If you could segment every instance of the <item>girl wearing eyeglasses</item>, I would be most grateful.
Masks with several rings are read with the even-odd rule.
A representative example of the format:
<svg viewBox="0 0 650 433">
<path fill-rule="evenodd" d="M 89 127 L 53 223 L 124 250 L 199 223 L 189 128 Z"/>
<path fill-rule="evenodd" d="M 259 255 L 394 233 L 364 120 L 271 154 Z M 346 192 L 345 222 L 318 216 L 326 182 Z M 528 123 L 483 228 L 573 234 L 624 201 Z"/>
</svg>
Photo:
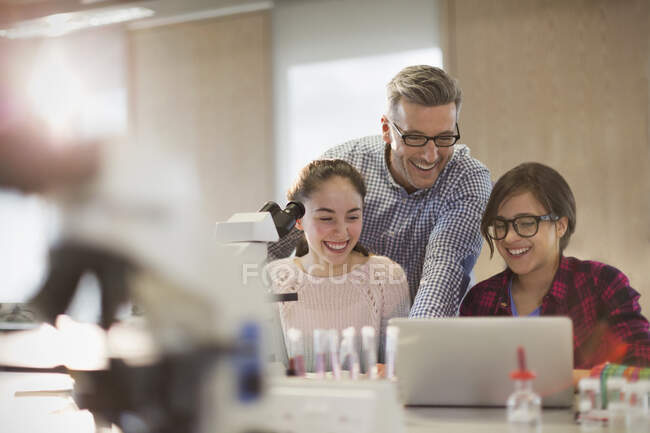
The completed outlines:
<svg viewBox="0 0 650 433">
<path fill-rule="evenodd" d="M 648 320 L 642 315 L 638 300 L 640 296 L 630 285 L 628 278 L 616 268 L 596 261 L 585 261 L 562 255 L 576 226 L 576 208 L 573 193 L 563 177 L 554 169 L 539 163 L 524 163 L 512 169 L 502 176 L 494 186 L 481 222 L 481 231 L 487 242 L 492 256 L 495 247 L 507 264 L 506 270 L 474 286 L 468 293 L 460 306 L 460 316 L 567 316 L 572 319 L 574 335 L 574 369 L 587 369 L 606 361 L 642 366 L 650 366 L 650 337 Z"/>
</svg>

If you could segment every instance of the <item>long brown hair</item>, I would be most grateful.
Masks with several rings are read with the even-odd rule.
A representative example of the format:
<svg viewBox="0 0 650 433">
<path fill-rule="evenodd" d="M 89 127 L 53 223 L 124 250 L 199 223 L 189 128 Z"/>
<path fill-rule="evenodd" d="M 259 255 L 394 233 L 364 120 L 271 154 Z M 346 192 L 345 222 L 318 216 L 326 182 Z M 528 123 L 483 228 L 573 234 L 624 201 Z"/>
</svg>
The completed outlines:
<svg viewBox="0 0 650 433">
<path fill-rule="evenodd" d="M 289 190 L 287 194 L 288 201 L 297 201 L 303 203 L 310 198 L 313 193 L 318 190 L 323 183 L 328 180 L 335 177 L 340 177 L 349 180 L 355 189 L 360 195 L 363 201 L 366 194 L 366 188 L 364 180 L 362 176 L 354 167 L 344 160 L 338 159 L 324 159 L 312 161 L 300 171 L 298 178 Z M 309 250 L 304 232 L 296 247 L 296 257 L 305 256 Z M 364 247 L 358 243 L 352 249 L 368 257 L 369 251 Z"/>
<path fill-rule="evenodd" d="M 566 180 L 554 169 L 541 163 L 527 162 L 519 165 L 505 173 L 494 185 L 481 222 L 481 231 L 490 249 L 490 258 L 494 251 L 494 244 L 488 233 L 488 229 L 493 223 L 497 215 L 498 208 L 505 199 L 522 192 L 530 192 L 548 212 L 553 214 L 559 218 L 566 217 L 568 221 L 568 228 L 560 240 L 559 248 L 561 255 L 567 246 L 576 226 L 576 205 L 574 196 Z"/>
</svg>

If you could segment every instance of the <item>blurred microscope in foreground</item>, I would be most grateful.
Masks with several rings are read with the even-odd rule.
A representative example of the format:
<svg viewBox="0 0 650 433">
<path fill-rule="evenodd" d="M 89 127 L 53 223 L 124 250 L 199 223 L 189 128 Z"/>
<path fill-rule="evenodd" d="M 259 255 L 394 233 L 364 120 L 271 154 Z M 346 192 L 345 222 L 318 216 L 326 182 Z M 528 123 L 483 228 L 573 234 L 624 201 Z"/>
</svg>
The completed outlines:
<svg viewBox="0 0 650 433">
<path fill-rule="evenodd" d="M 16 104 L 4 111 L 0 128 L 0 184 L 29 192 L 40 191 L 60 212 L 60 234 L 51 247 L 47 279 L 29 307 L 45 322 L 70 325 L 70 321 L 57 319 L 70 305 L 84 276 L 94 275 L 101 292 L 101 316 L 99 325 L 108 332 L 98 334 L 99 344 L 92 348 L 81 338 L 75 343 L 33 350 L 35 356 L 28 360 L 3 356 L 1 371 L 69 373 L 75 381 L 74 394 L 78 407 L 90 410 L 99 424 L 120 426 L 125 433 L 148 432 L 255 431 L 264 421 L 255 417 L 255 406 L 263 388 L 263 332 L 261 318 L 267 316 L 268 304 L 260 280 L 242 283 L 242 266 L 253 264 L 261 267 L 266 258 L 266 242 L 279 240 L 279 234 L 286 234 L 304 211 L 300 204 L 291 204 L 284 210 L 268 203 L 261 213 L 238 214 L 236 221 L 219 224 L 217 232 L 222 242 L 215 242 L 214 221 L 202 214 L 194 156 L 163 151 L 141 150 L 115 139 L 112 143 L 50 136 L 44 124 Z M 49 349 L 62 352 L 71 349 L 88 354 L 99 348 L 93 363 L 82 363 L 63 354 L 44 353 Z M 116 323 L 118 313 L 130 305 L 137 305 L 144 314 L 125 323 Z M 29 346 L 36 330 L 0 335 Z M 41 333 L 50 342 L 59 341 L 59 334 L 52 328 Z"/>
</svg>

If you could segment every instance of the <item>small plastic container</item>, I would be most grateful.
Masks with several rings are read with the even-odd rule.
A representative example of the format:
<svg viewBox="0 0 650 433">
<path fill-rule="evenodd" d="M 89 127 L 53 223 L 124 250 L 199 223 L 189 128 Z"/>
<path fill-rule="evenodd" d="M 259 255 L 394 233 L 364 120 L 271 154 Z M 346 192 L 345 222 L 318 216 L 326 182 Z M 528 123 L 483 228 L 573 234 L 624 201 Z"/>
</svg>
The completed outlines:
<svg viewBox="0 0 650 433">
<path fill-rule="evenodd" d="M 510 432 L 525 433 L 541 432 L 542 417 L 541 400 L 540 396 L 533 391 L 532 386 L 532 380 L 536 377 L 534 373 L 526 369 L 525 354 L 523 347 L 519 347 L 517 352 L 518 356 L 519 369 L 512 372 L 510 376 L 514 383 L 515 390 L 509 397 L 506 404 L 507 418 Z"/>
<path fill-rule="evenodd" d="M 604 414 L 602 409 L 601 386 L 599 378 L 590 378 L 581 379 L 578 384 L 579 393 L 578 400 L 579 423 L 580 422 L 582 431 L 600 430 L 604 423 Z"/>
<path fill-rule="evenodd" d="M 625 425 L 626 421 L 627 403 L 625 399 L 625 394 L 624 390 L 626 386 L 626 379 L 621 377 L 609 377 L 606 382 L 607 404 L 606 410 L 608 422 L 608 431 L 612 433 L 620 433 L 625 432 L 626 428 Z"/>
<path fill-rule="evenodd" d="M 626 402 L 626 426 L 627 432 L 650 433 L 650 381 L 642 380 L 641 381 L 629 382 L 625 385 L 624 390 Z"/>
</svg>

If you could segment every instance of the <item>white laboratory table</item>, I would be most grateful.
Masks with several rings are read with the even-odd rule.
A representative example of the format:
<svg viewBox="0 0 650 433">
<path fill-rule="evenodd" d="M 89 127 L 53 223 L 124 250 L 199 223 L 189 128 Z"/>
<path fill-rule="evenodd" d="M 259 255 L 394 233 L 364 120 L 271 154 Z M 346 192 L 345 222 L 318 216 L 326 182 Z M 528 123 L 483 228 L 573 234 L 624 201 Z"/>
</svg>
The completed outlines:
<svg viewBox="0 0 650 433">
<path fill-rule="evenodd" d="M 429 407 L 406 407 L 405 412 L 405 433 L 490 433 L 509 432 L 509 427 L 505 419 L 505 408 L 451 408 Z M 574 422 L 574 415 L 571 409 L 544 409 L 541 433 L 564 433 L 581 432 L 580 425 Z M 608 431 L 603 428 L 603 432 Z"/>
<path fill-rule="evenodd" d="M 45 385 L 50 389 L 71 389 L 70 378 L 66 375 L 7 373 L 0 373 L 0 418 L 4 423 L 0 429 L 1 433 L 35 432 L 90 433 L 92 420 L 87 412 L 76 410 L 70 398 L 50 398 L 51 402 L 45 402 L 43 397 L 33 397 L 29 399 L 15 399 L 13 393 L 16 386 L 13 382 L 20 380 L 22 390 L 40 389 Z M 453 408 L 431 407 L 405 407 L 404 412 L 405 433 L 490 433 L 509 432 L 509 427 L 505 420 L 505 408 Z M 571 409 L 544 409 L 541 433 L 564 433 L 581 432 L 580 426 L 574 422 L 574 416 Z M 45 410 L 57 409 L 50 415 L 38 417 L 26 416 L 27 413 L 39 413 Z M 60 383 L 48 383 L 56 378 L 65 380 Z M 606 427 L 593 433 L 607 432 Z"/>
</svg>

